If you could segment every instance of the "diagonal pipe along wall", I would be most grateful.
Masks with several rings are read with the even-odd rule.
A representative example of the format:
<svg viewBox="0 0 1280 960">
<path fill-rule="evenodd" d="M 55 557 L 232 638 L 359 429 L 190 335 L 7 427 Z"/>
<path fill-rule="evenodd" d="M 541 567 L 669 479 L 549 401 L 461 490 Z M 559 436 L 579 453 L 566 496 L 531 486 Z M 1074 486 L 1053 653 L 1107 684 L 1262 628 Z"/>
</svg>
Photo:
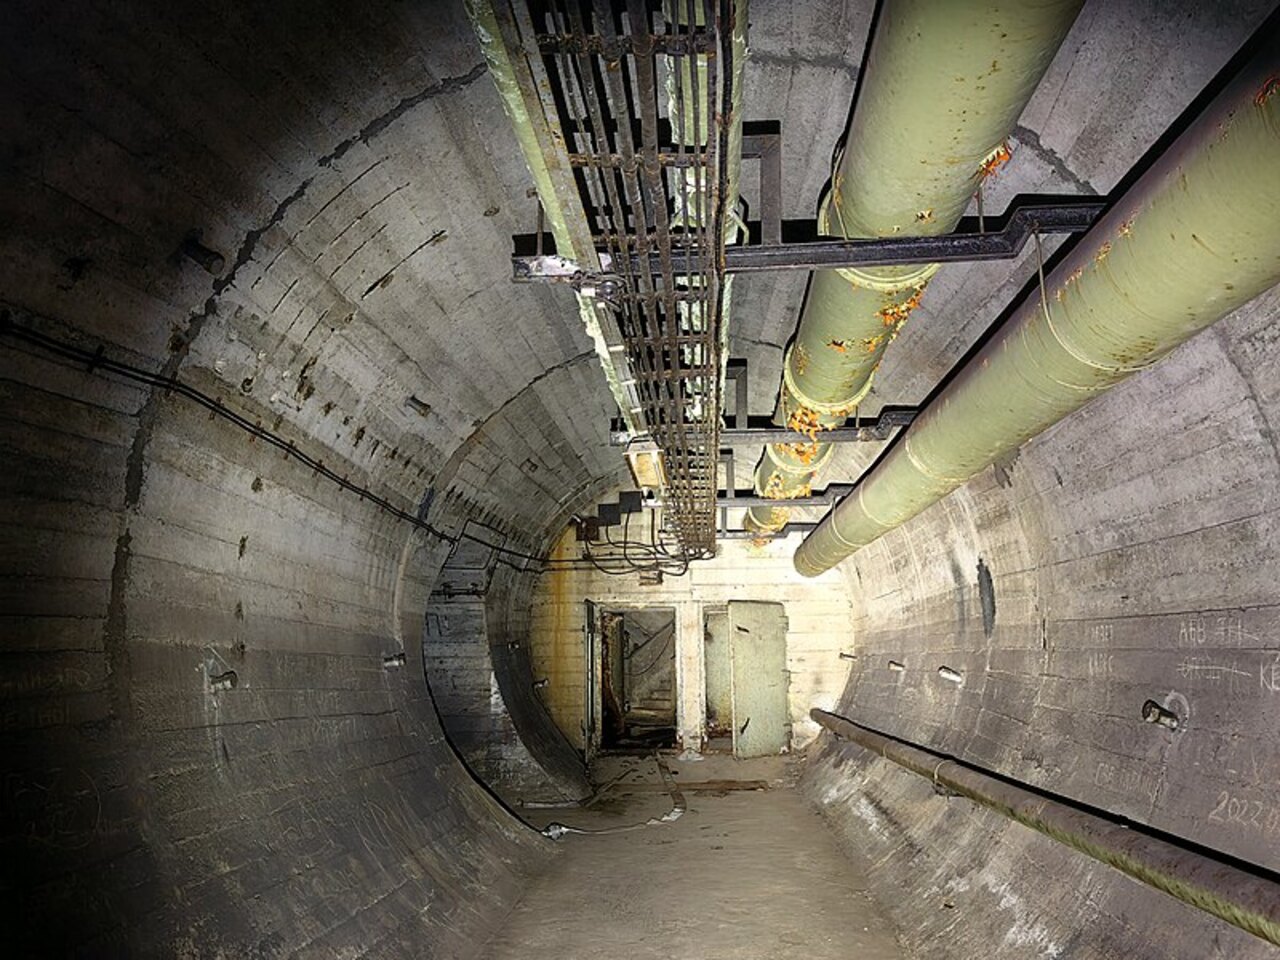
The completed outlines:
<svg viewBox="0 0 1280 960">
<path fill-rule="evenodd" d="M 795 556 L 796 569 L 814 577 L 936 502 L 983 469 L 1132 374 L 1154 364 L 1187 339 L 1280 282 L 1280 58 L 1280 17 L 1272 17 L 1255 38 L 1259 52 L 1244 64 L 1227 87 L 1051 273 L 1041 290 L 1028 296 L 997 335 L 928 406 L 896 444 L 800 545 Z"/>
</svg>

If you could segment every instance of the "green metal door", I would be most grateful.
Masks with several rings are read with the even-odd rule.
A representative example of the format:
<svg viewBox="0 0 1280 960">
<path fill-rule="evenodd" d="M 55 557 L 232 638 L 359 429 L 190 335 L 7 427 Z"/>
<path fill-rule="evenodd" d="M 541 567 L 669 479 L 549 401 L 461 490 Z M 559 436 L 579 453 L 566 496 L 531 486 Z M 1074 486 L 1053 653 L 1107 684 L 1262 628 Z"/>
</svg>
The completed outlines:
<svg viewBox="0 0 1280 960">
<path fill-rule="evenodd" d="M 584 717 L 583 722 L 584 760 L 589 763 L 600 747 L 601 686 L 598 679 L 600 666 L 599 615 L 596 604 L 589 600 L 584 600 L 584 636 L 583 640 L 584 662 Z"/>
<path fill-rule="evenodd" d="M 730 644 L 733 729 L 733 753 L 738 758 L 774 755 L 785 751 L 789 745 L 790 729 L 788 706 L 788 673 L 786 665 L 786 635 L 788 622 L 782 604 L 756 601 L 731 601 L 728 605 L 728 635 Z"/>
<path fill-rule="evenodd" d="M 728 615 L 726 610 L 713 610 L 706 613 L 704 641 L 704 663 L 706 690 L 706 701 L 709 727 L 714 735 L 722 735 L 729 730 L 732 720 L 732 690 Z"/>
</svg>

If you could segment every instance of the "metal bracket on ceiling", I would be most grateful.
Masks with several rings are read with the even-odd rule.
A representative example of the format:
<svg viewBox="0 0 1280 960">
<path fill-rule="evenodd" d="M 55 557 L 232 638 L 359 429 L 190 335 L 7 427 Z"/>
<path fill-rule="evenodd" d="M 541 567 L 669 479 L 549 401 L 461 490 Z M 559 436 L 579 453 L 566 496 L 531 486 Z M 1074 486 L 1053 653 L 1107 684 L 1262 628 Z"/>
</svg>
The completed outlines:
<svg viewBox="0 0 1280 960">
<path fill-rule="evenodd" d="M 817 441 L 826 444 L 834 443 L 875 442 L 887 440 L 894 429 L 909 426 L 918 411 L 915 407 L 887 408 L 876 417 L 863 419 L 847 425 L 825 430 L 818 434 Z M 741 447 L 775 443 L 805 443 L 812 442 L 808 436 L 785 427 L 777 427 L 769 417 L 757 417 L 748 418 L 748 426 L 741 428 L 734 427 L 722 429 L 720 436 L 721 447 Z M 610 432 L 609 441 L 611 446 L 626 447 L 631 435 L 616 422 Z"/>
<path fill-rule="evenodd" d="M 980 232 L 965 221 L 965 229 L 943 236 L 892 237 L 861 240 L 839 240 L 820 237 L 815 221 L 786 221 L 779 236 L 805 237 L 784 242 L 771 242 L 767 221 L 749 224 L 752 236 L 761 238 L 761 242 L 729 246 L 724 250 L 725 272 L 737 273 L 998 260 L 1017 258 L 1033 234 L 1074 233 L 1086 231 L 1108 206 L 1106 200 L 1086 199 L 1065 202 L 1060 198 L 1023 197 L 1014 203 L 997 229 Z M 512 257 L 514 281 L 572 282 L 584 272 L 571 261 L 561 257 L 528 255 L 519 251 L 527 251 L 535 238 L 523 235 L 514 238 L 516 252 Z M 601 263 L 610 270 L 623 267 L 602 254 Z M 644 257 L 632 256 L 632 269 L 639 270 Z"/>
<path fill-rule="evenodd" d="M 751 489 L 737 490 L 733 489 L 717 491 L 715 506 L 725 508 L 778 507 L 783 508 L 830 507 L 853 490 L 855 484 L 841 484 L 831 483 L 823 490 L 802 498 L 778 499 L 759 496 Z M 644 501 L 644 508 L 662 508 L 663 504 L 662 500 L 657 498 Z"/>
</svg>

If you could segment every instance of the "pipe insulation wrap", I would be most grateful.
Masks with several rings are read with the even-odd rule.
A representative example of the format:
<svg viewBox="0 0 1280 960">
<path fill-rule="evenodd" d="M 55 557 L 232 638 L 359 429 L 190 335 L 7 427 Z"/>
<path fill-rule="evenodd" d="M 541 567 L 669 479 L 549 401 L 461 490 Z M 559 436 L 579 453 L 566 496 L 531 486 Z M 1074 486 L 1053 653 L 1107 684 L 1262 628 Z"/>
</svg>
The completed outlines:
<svg viewBox="0 0 1280 960">
<path fill-rule="evenodd" d="M 1259 50 L 1228 86 L 1048 276 L 1045 289 L 1025 299 L 992 341 L 955 377 L 846 499 L 827 515 L 796 551 L 795 566 L 803 574 L 815 576 L 896 526 L 912 518 L 983 469 L 1133 373 L 1158 361 L 1193 335 L 1280 282 L 1280 98 L 1272 79 L 1280 72 L 1280 17 L 1263 28 Z"/>
</svg>

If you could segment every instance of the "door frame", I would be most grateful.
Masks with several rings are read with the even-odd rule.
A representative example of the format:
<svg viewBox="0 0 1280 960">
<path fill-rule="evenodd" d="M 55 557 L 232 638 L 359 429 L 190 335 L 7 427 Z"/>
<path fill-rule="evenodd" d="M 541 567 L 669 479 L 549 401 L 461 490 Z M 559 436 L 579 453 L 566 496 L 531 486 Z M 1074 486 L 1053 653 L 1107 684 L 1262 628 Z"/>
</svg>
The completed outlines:
<svg viewBox="0 0 1280 960">
<path fill-rule="evenodd" d="M 587 622 L 584 628 L 586 674 L 584 686 L 585 708 L 584 717 L 590 717 L 590 723 L 584 720 L 585 743 L 584 757 L 588 760 L 603 749 L 603 646 L 606 639 L 602 624 L 604 615 L 653 610 L 671 611 L 673 624 L 674 670 L 675 689 L 673 721 L 677 743 L 682 739 L 681 728 L 683 709 L 681 694 L 684 682 L 681 653 L 681 603 L 657 598 L 653 601 L 619 600 L 584 600 L 584 612 Z"/>
</svg>

